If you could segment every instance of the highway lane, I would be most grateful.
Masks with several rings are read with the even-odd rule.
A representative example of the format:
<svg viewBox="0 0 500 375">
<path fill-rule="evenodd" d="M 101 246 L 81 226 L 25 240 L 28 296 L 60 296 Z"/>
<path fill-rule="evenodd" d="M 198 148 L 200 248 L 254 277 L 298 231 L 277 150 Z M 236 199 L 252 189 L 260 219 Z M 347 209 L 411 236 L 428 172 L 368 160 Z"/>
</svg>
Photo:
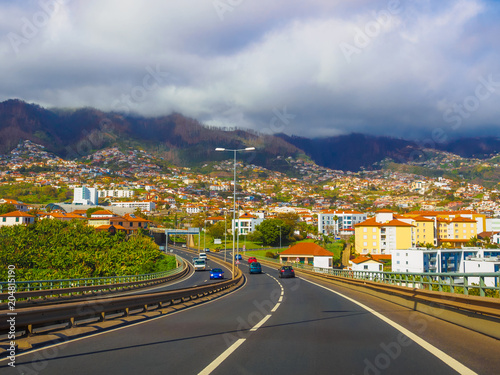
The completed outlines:
<svg viewBox="0 0 500 375">
<path fill-rule="evenodd" d="M 40 374 L 127 374 L 146 373 L 151 374 L 178 373 L 186 374 L 209 373 L 212 369 L 214 374 L 314 373 L 323 374 L 386 374 L 453 374 L 457 372 L 421 346 L 406 338 L 396 329 L 360 306 L 325 289 L 301 279 L 275 279 L 278 271 L 264 267 L 266 274 L 248 276 L 247 284 L 238 291 L 222 298 L 173 315 L 68 343 L 63 346 L 27 354 L 18 358 L 16 371 L 24 368 L 26 374 L 35 367 Z M 398 314 L 401 308 L 384 301 L 379 305 L 385 314 Z M 491 367 L 475 364 L 474 371 L 488 375 Z M 465 359 L 468 352 L 461 345 L 463 352 L 447 353 Z M 6 371 L 5 361 L 0 361 L 0 373 Z M 482 362 L 487 362 L 488 352 L 483 354 Z M 469 355 L 478 354 L 470 347 Z M 429 323 L 428 329 L 437 326 Z M 243 263 L 240 268 L 247 269 Z M 415 313 L 421 319 L 422 314 Z M 255 331 L 249 331 L 260 325 Z"/>
<path fill-rule="evenodd" d="M 127 292 L 119 295 L 147 294 L 146 293 L 166 291 L 204 285 L 217 282 L 221 280 L 210 280 L 210 269 L 215 268 L 222 268 L 224 272 L 224 277 L 227 279 L 231 277 L 231 270 L 224 266 L 217 263 L 212 260 L 208 259 L 207 264 L 207 270 L 203 271 L 193 271 L 184 279 L 163 285 L 159 285 L 149 288 L 142 289 L 137 291 Z M 177 254 L 192 264 L 192 258 L 196 256 L 195 254 L 181 249 L 180 247 L 176 247 L 173 253 L 168 254 Z"/>
</svg>

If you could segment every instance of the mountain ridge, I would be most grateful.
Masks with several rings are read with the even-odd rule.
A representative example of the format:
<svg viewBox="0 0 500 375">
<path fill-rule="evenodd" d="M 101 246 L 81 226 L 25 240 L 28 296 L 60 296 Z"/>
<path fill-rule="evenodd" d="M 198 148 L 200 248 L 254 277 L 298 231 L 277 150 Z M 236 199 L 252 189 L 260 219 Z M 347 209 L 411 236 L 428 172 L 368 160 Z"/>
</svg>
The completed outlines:
<svg viewBox="0 0 500 375">
<path fill-rule="evenodd" d="M 235 149 L 253 146 L 260 151 L 243 156 L 245 161 L 271 169 L 281 170 L 287 168 L 286 164 L 279 160 L 278 156 L 300 157 L 306 155 L 318 165 L 333 169 L 355 171 L 365 168 L 372 168 L 373 164 L 389 157 L 400 164 L 412 160 L 422 152 L 417 142 L 396 138 L 355 133 L 330 137 L 312 139 L 300 136 L 282 134 L 264 135 L 242 129 L 226 130 L 210 128 L 195 120 L 178 113 L 152 118 L 101 111 L 90 107 L 74 109 L 46 109 L 36 104 L 29 104 L 19 99 L 11 99 L 0 103 L 0 153 L 10 152 L 21 140 L 27 139 L 45 146 L 47 150 L 67 159 L 79 158 L 101 149 L 112 146 L 129 147 L 136 145 L 156 152 L 172 163 L 185 166 L 194 165 L 205 162 L 227 159 L 227 153 L 214 152 L 216 147 Z M 500 152 L 500 139 L 492 137 L 460 138 L 446 143 L 436 144 L 436 150 L 454 153 L 463 157 L 475 157 L 482 158 Z"/>
</svg>

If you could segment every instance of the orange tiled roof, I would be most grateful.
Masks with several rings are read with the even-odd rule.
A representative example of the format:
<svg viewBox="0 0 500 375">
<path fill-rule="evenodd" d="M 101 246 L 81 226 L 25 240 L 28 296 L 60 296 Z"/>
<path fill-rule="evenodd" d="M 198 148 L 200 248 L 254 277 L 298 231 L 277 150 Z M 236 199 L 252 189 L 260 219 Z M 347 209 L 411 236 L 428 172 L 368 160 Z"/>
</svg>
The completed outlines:
<svg viewBox="0 0 500 375">
<path fill-rule="evenodd" d="M 371 258 L 373 257 L 358 256 L 357 258 L 350 260 L 352 262 L 356 264 L 359 264 L 364 262 L 369 261 L 371 260 L 376 262 L 381 263 L 379 260 L 375 259 Z"/>
<path fill-rule="evenodd" d="M 375 218 L 373 217 L 354 225 L 354 227 L 361 227 L 368 226 L 381 227 L 382 225 L 382 223 L 377 222 Z"/>
<path fill-rule="evenodd" d="M 99 210 L 94 212 L 90 215 L 92 216 L 97 215 L 102 215 L 117 216 L 114 213 L 108 210 Z"/>
<path fill-rule="evenodd" d="M 28 214 L 24 212 L 18 211 L 14 211 L 12 212 L 0 215 L 0 217 L 29 217 L 34 218 L 35 216 Z"/>
<path fill-rule="evenodd" d="M 302 255 L 311 256 L 332 256 L 334 255 L 320 246 L 314 243 L 308 242 L 303 242 L 295 245 L 280 253 L 280 255 L 287 255 L 298 256 Z"/>
<path fill-rule="evenodd" d="M 243 213 L 245 214 L 239 216 L 240 220 L 241 218 L 245 219 L 249 218 L 256 219 L 257 217 L 247 213 Z"/>
</svg>

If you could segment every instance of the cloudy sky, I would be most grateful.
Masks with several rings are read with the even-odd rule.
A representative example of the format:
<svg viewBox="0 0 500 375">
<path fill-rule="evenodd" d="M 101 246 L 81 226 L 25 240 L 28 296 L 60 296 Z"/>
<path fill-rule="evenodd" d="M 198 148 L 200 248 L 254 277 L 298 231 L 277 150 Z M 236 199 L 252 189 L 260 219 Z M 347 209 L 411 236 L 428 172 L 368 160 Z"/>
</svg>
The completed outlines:
<svg viewBox="0 0 500 375">
<path fill-rule="evenodd" d="M 491 0 L 274 0 L 143 0 L 0 0 L 0 100 L 18 98 L 47 107 L 92 107 L 151 116 L 180 112 L 209 125 L 251 128 L 266 133 L 280 132 L 311 137 L 336 135 L 354 132 L 438 141 L 473 134 L 498 136 L 500 118 L 500 2 Z"/>
</svg>

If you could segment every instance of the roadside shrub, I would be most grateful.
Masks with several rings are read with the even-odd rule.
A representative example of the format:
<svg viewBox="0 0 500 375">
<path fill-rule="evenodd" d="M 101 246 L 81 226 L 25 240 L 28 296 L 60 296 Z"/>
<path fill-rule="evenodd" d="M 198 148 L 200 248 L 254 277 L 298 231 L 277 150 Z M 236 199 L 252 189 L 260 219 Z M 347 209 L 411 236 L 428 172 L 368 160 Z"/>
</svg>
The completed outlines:
<svg viewBox="0 0 500 375">
<path fill-rule="evenodd" d="M 275 254 L 269 251 L 267 253 L 266 251 L 265 257 L 271 258 L 273 259 L 275 258 Z"/>
</svg>

